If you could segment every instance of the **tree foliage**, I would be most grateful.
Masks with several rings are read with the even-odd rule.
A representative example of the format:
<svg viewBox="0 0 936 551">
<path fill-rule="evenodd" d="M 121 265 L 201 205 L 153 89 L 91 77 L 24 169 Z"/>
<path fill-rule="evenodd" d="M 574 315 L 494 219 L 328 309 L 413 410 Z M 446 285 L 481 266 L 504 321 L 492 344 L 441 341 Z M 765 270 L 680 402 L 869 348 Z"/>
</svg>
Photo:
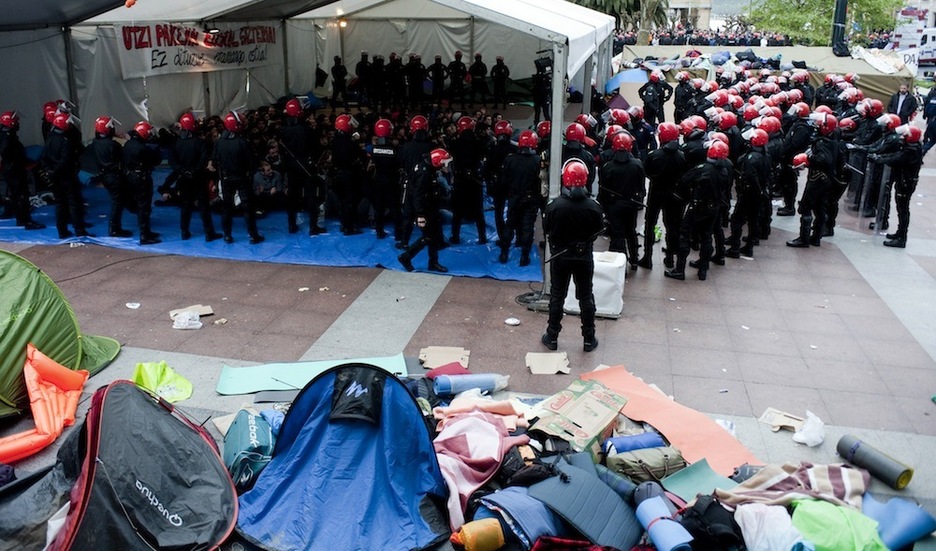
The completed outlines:
<svg viewBox="0 0 936 551">
<path fill-rule="evenodd" d="M 669 0 L 574 0 L 575 3 L 612 16 L 618 20 L 618 27 L 627 30 L 634 30 L 646 33 L 655 28 L 668 28 L 670 24 L 668 15 L 669 9 Z"/>
<path fill-rule="evenodd" d="M 758 0 L 754 5 L 748 19 L 760 32 L 775 32 L 789 35 L 797 43 L 818 46 L 830 46 L 831 40 L 834 2 L 827 0 L 788 0 L 781 2 L 774 0 Z M 895 14 L 903 4 L 903 0 L 849 0 L 846 18 L 846 35 L 857 40 L 877 29 L 893 29 L 895 20 Z"/>
</svg>

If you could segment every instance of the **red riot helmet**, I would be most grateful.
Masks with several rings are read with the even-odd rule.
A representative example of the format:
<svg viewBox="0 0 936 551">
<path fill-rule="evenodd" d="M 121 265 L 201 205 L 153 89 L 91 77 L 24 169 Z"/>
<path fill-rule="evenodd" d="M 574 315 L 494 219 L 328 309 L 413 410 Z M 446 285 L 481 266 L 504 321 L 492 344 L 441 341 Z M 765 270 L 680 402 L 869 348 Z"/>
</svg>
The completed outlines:
<svg viewBox="0 0 936 551">
<path fill-rule="evenodd" d="M 657 131 L 658 129 L 659 140 L 661 144 L 664 144 L 678 139 L 680 131 L 678 126 L 674 123 L 670 122 L 664 122 L 659 125 Z"/>
<path fill-rule="evenodd" d="M 453 159 L 447 150 L 440 148 L 430 151 L 430 161 L 433 167 L 437 169 L 447 169 Z"/>
<path fill-rule="evenodd" d="M 745 133 L 744 137 L 753 147 L 762 147 L 766 145 L 769 140 L 768 133 L 762 129 L 756 128 Z"/>
<path fill-rule="evenodd" d="M 590 114 L 582 113 L 576 117 L 575 122 L 583 126 L 586 131 L 592 129 L 596 126 L 597 122 Z"/>
<path fill-rule="evenodd" d="M 117 121 L 109 116 L 104 115 L 99 117 L 95 120 L 95 132 L 100 135 L 112 135 L 115 129 Z"/>
<path fill-rule="evenodd" d="M 626 110 L 617 108 L 619 109 L 612 109 L 610 115 L 612 121 L 615 124 L 625 127 L 630 123 L 631 117 L 629 113 Z"/>
<path fill-rule="evenodd" d="M 388 138 L 391 136 L 393 127 L 391 121 L 384 119 L 379 119 L 374 125 L 374 134 L 379 138 Z"/>
<path fill-rule="evenodd" d="M 567 141 L 576 141 L 580 142 L 584 141 L 586 134 L 585 128 L 581 124 L 576 122 L 569 125 L 566 129 L 565 133 L 565 137 Z"/>
<path fill-rule="evenodd" d="M 561 175 L 562 185 L 566 188 L 584 188 L 588 182 L 589 172 L 587 166 L 581 161 L 577 159 L 571 159 L 563 166 Z"/>
<path fill-rule="evenodd" d="M 337 131 L 348 133 L 352 132 L 355 127 L 358 125 L 352 116 L 348 114 L 343 114 L 338 116 L 335 120 L 334 126 Z"/>
<path fill-rule="evenodd" d="M 182 114 L 179 120 L 180 129 L 191 132 L 195 131 L 196 127 L 196 118 L 193 113 L 189 112 Z"/>
<path fill-rule="evenodd" d="M 534 131 L 530 130 L 523 130 L 520 134 L 518 138 L 518 147 L 522 149 L 525 148 L 536 149 L 538 145 L 539 141 L 537 135 Z"/>
<path fill-rule="evenodd" d="M 804 169 L 809 167 L 808 155 L 805 153 L 800 153 L 795 155 L 792 162 L 792 166 L 795 170 L 799 170 Z"/>
<path fill-rule="evenodd" d="M 737 117 L 735 113 L 729 111 L 725 111 L 716 116 L 716 121 L 720 130 L 726 130 L 734 126 L 737 126 L 738 121 Z"/>
<path fill-rule="evenodd" d="M 729 146 L 725 143 L 721 141 L 712 141 L 707 150 L 707 159 L 726 159 L 729 154 Z"/>
<path fill-rule="evenodd" d="M 63 131 L 68 129 L 69 125 L 73 124 L 74 117 L 68 113 L 63 112 L 55 115 L 52 121 L 52 125 L 56 128 Z"/>
<path fill-rule="evenodd" d="M 922 136 L 922 132 L 918 127 L 906 124 L 899 126 L 895 129 L 895 133 L 901 136 L 906 143 L 919 143 Z"/>
<path fill-rule="evenodd" d="M 634 139 L 628 132 L 623 131 L 614 135 L 612 142 L 612 148 L 615 152 L 620 151 L 626 151 L 631 152 L 633 147 Z"/>
<path fill-rule="evenodd" d="M 622 126 L 616 124 L 612 124 L 606 128 L 605 137 L 605 145 L 611 145 L 614 137 L 617 133 L 622 132 L 625 130 Z"/>
<path fill-rule="evenodd" d="M 409 124 L 410 132 L 415 133 L 421 130 L 428 130 L 428 120 L 425 116 L 421 115 L 416 115 L 410 120 Z M 460 56 L 460 52 L 456 52 L 456 56 Z"/>
<path fill-rule="evenodd" d="M 287 116 L 299 118 L 302 114 L 302 107 L 301 103 L 298 99 L 294 98 L 286 102 L 284 111 Z"/>
<path fill-rule="evenodd" d="M 536 133 L 540 139 L 545 139 L 550 136 L 551 130 L 551 121 L 542 121 L 536 125 Z"/>
<path fill-rule="evenodd" d="M 458 133 L 462 133 L 468 131 L 474 131 L 476 123 L 474 119 L 467 116 L 463 116 L 458 119 L 456 124 Z"/>
<path fill-rule="evenodd" d="M 236 111 L 230 111 L 224 118 L 223 122 L 225 129 L 233 133 L 237 133 L 241 131 L 243 127 L 241 118 Z"/>
<path fill-rule="evenodd" d="M 8 111 L 0 114 L 0 126 L 8 129 L 17 130 L 19 127 L 19 117 L 16 111 Z"/>
<path fill-rule="evenodd" d="M 148 140 L 151 136 L 154 128 L 149 122 L 145 121 L 139 121 L 134 127 L 134 131 L 139 135 L 142 140 Z"/>
<path fill-rule="evenodd" d="M 514 130 L 510 122 L 506 120 L 499 120 L 494 126 L 494 136 L 510 136 L 513 134 Z"/>
<path fill-rule="evenodd" d="M 630 107 L 627 111 L 631 118 L 636 120 L 637 124 L 644 119 L 644 111 L 642 107 L 634 105 Z"/>
</svg>

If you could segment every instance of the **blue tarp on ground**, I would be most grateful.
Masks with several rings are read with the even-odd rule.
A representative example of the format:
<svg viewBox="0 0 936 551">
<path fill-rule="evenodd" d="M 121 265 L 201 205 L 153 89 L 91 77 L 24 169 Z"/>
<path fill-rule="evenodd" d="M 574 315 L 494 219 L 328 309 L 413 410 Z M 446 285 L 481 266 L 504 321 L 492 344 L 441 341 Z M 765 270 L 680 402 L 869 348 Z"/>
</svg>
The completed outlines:
<svg viewBox="0 0 936 551">
<path fill-rule="evenodd" d="M 240 497 L 237 529 L 242 536 L 266 550 L 327 549 L 338 551 L 405 550 L 423 549 L 450 536 L 445 507 L 447 489 L 441 474 L 429 430 L 415 400 L 400 380 L 380 369 L 364 364 L 347 364 L 328 371 L 314 379 L 301 391 L 287 413 L 277 440 L 272 459 L 257 480 L 253 488 Z"/>
<path fill-rule="evenodd" d="M 95 224 L 89 231 L 98 237 L 60 240 L 55 227 L 54 206 L 46 206 L 33 211 L 34 219 L 49 226 L 44 230 L 28 231 L 14 225 L 14 220 L 0 220 L 0 237 L 2 241 L 51 245 L 79 241 L 115 248 L 152 253 L 289 264 L 354 267 L 380 267 L 400 271 L 404 269 L 396 259 L 400 251 L 395 248 L 392 237 L 378 241 L 372 229 L 355 236 L 344 236 L 339 232 L 339 221 L 329 218 L 326 224 L 329 233 L 313 237 L 308 236 L 307 220 L 296 235 L 287 233 L 286 212 L 273 212 L 258 221 L 259 230 L 267 239 L 259 245 L 249 245 L 243 217 L 235 217 L 233 234 L 236 242 L 228 245 L 220 240 L 210 243 L 204 242 L 200 218 L 195 212 L 190 227 L 193 234 L 191 240 L 181 241 L 179 226 L 179 208 L 175 206 L 153 207 L 152 230 L 161 234 L 163 243 L 140 247 L 135 215 L 124 212 L 123 226 L 133 231 L 136 237 L 125 239 L 103 237 L 107 232 L 108 194 L 103 188 L 83 186 L 87 210 L 86 220 Z M 440 251 L 440 262 L 450 269 L 449 276 L 488 277 L 500 280 L 542 281 L 538 250 L 534 246 L 529 267 L 518 267 L 519 249 L 512 248 L 510 262 L 504 265 L 498 263 L 499 250 L 494 243 L 496 234 L 491 211 L 487 211 L 487 234 L 490 242 L 479 246 L 474 222 L 463 223 L 461 233 L 462 244 Z M 425 271 L 428 262 L 425 250 L 412 261 L 417 271 Z M 160 168 L 153 174 L 158 186 L 168 174 L 168 169 Z M 214 216 L 216 230 L 220 231 L 220 214 Z M 414 229 L 413 240 L 421 234 Z M 450 235 L 450 228 L 446 225 L 445 234 Z M 392 223 L 386 226 L 392 235 Z"/>
</svg>

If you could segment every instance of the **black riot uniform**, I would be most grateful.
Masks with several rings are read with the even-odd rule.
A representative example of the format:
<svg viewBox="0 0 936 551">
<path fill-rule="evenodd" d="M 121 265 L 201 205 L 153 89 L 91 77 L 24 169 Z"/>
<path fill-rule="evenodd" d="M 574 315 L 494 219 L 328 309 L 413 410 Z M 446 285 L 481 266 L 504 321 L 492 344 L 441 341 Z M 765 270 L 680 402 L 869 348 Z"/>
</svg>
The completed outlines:
<svg viewBox="0 0 936 551">
<path fill-rule="evenodd" d="M 663 107 L 673 94 L 673 89 L 669 84 L 662 80 L 656 82 L 651 79 L 640 87 L 638 91 L 638 95 L 644 104 L 644 115 L 647 122 L 652 125 L 665 121 Z"/>
<path fill-rule="evenodd" d="M 337 97 L 341 95 L 342 101 L 341 106 L 347 102 L 347 96 L 346 79 L 348 75 L 348 71 L 341 61 L 341 57 L 335 55 L 334 60 L 334 64 L 331 69 L 333 91 L 331 100 L 332 108 L 338 107 Z"/>
<path fill-rule="evenodd" d="M 777 211 L 777 216 L 790 216 L 794 214 L 794 204 L 798 189 L 796 172 L 792 169 L 792 161 L 794 156 L 805 151 L 810 144 L 815 132 L 813 127 L 804 119 L 798 119 L 793 121 L 783 140 L 783 161 L 780 166 L 780 171 L 777 182 L 778 190 L 782 195 L 784 206 Z"/>
<path fill-rule="evenodd" d="M 550 293 L 548 326 L 542 341 L 551 349 L 555 349 L 557 339 L 562 327 L 563 308 L 570 281 L 575 281 L 576 294 L 581 310 L 581 330 L 587 349 L 591 350 L 598 344 L 595 335 L 595 317 L 596 307 L 593 294 L 593 280 L 594 270 L 593 243 L 603 228 L 603 214 L 601 206 L 580 188 L 564 188 L 563 193 L 548 204 L 545 210 L 545 227 L 553 257 L 550 263 Z"/>
<path fill-rule="evenodd" d="M 315 153 L 319 146 L 316 132 L 298 117 L 285 117 L 281 132 L 281 142 L 286 154 L 284 158 L 284 169 L 287 185 L 287 217 L 289 234 L 298 232 L 297 218 L 298 212 L 306 212 L 309 222 L 309 236 L 326 233 L 326 229 L 318 225 L 318 220 L 321 206 L 324 201 L 324 189 L 323 182 L 314 171 Z"/>
<path fill-rule="evenodd" d="M 401 211 L 401 221 L 397 227 L 395 236 L 397 248 L 406 248 L 409 244 L 416 215 L 414 201 L 414 188 L 417 169 L 423 161 L 424 157 L 430 153 L 433 148 L 428 132 L 424 130 L 416 131 L 411 140 L 401 146 L 398 153 L 403 176 L 402 183 L 403 192 L 400 199 Z"/>
<path fill-rule="evenodd" d="M 769 140 L 765 150 L 771 165 L 771 169 L 769 181 L 767 188 L 768 192 L 764 194 L 762 201 L 763 201 L 761 209 L 760 234 L 759 238 L 755 241 L 755 245 L 759 244 L 759 240 L 768 240 L 771 229 L 773 210 L 772 197 L 778 190 L 778 186 L 777 182 L 784 156 L 784 142 L 782 132 L 769 133 Z"/>
<path fill-rule="evenodd" d="M 674 118 L 677 123 L 686 118 L 689 114 L 689 106 L 695 94 L 695 89 L 688 80 L 678 83 L 674 91 Z"/>
<path fill-rule="evenodd" d="M 644 253 L 638 264 L 642 267 L 651 269 L 653 248 L 655 239 L 654 230 L 659 216 L 662 211 L 666 243 L 665 266 L 673 267 L 673 258 L 678 250 L 680 227 L 688 196 L 685 192 L 680 193 L 679 184 L 687 167 L 685 155 L 679 146 L 678 141 L 674 140 L 649 153 L 644 166 L 645 172 L 649 180 L 649 191 L 645 216 L 644 243 Z"/>
<path fill-rule="evenodd" d="M 420 105 L 423 99 L 423 84 L 427 75 L 427 71 L 418 55 L 413 55 L 406 67 L 406 76 L 408 85 L 409 97 L 410 103 L 415 107 Z"/>
<path fill-rule="evenodd" d="M 108 217 L 108 236 L 113 237 L 131 237 L 133 233 L 122 228 L 122 214 L 126 206 L 133 201 L 132 191 L 128 186 L 122 166 L 122 146 L 113 139 L 112 133 L 103 134 L 97 133 L 89 147 L 90 158 L 95 168 L 96 177 L 109 193 L 110 205 Z M 135 204 L 133 210 L 137 210 Z"/>
<path fill-rule="evenodd" d="M 532 76 L 532 96 L 534 107 L 534 125 L 539 124 L 542 114 L 542 120 L 551 120 L 551 78 L 548 72 L 539 71 Z"/>
<path fill-rule="evenodd" d="M 356 218 L 360 184 L 355 177 L 355 172 L 361 163 L 361 149 L 352 141 L 350 133 L 343 131 L 336 131 L 333 137 L 331 145 L 333 166 L 335 170 L 333 181 L 334 189 L 340 200 L 340 212 L 341 230 L 344 235 L 354 235 L 362 233 L 357 226 Z"/>
<path fill-rule="evenodd" d="M 917 143 L 903 143 L 899 149 L 895 152 L 880 155 L 876 160 L 892 167 L 892 180 L 894 184 L 895 201 L 898 218 L 898 227 L 895 233 L 886 235 L 888 239 L 884 242 L 885 246 L 902 248 L 906 246 L 907 235 L 910 218 L 909 204 L 917 185 L 923 156 L 921 144 Z"/>
<path fill-rule="evenodd" d="M 432 100 L 437 103 L 442 97 L 444 90 L 445 81 L 448 76 L 448 69 L 446 65 L 442 63 L 441 56 L 437 55 L 434 60 L 434 63 L 427 68 L 432 85 Z"/>
<path fill-rule="evenodd" d="M 609 251 L 626 253 L 628 262 L 632 268 L 636 268 L 638 260 L 637 217 L 639 211 L 644 207 L 643 203 L 646 193 L 644 165 L 627 150 L 615 151 L 610 161 L 603 165 L 600 172 L 598 199 L 607 217 L 609 225 Z"/>
<path fill-rule="evenodd" d="M 468 74 L 468 70 L 465 64 L 461 61 L 462 57 L 462 53 L 457 51 L 452 62 L 448 64 L 448 75 L 451 80 L 450 89 L 450 101 L 453 102 L 457 99 L 461 102 L 463 109 L 465 104 L 464 97 L 465 93 L 464 86 L 465 80 Z"/>
<path fill-rule="evenodd" d="M 203 138 L 183 129 L 170 150 L 170 165 L 178 174 L 178 187 L 181 199 L 180 218 L 181 238 L 185 240 L 191 238 L 190 225 L 193 210 L 197 207 L 202 223 L 206 242 L 214 241 L 222 236 L 216 232 L 210 207 L 209 187 L 209 175 L 206 170 L 209 157 L 209 147 Z"/>
<path fill-rule="evenodd" d="M 474 220 L 479 236 L 479 244 L 487 243 L 486 226 L 483 213 L 483 190 L 479 172 L 484 151 L 484 145 L 473 130 L 465 130 L 453 141 L 449 149 L 453 158 L 454 176 L 452 202 L 452 227 L 451 243 L 456 244 L 460 243 L 460 230 L 463 219 Z"/>
<path fill-rule="evenodd" d="M 246 139 L 240 134 L 225 130 L 215 144 L 212 159 L 213 165 L 219 173 L 223 200 L 222 229 L 225 242 L 232 243 L 233 216 L 235 211 L 234 199 L 236 194 L 239 198 L 251 244 L 261 243 L 264 239 L 257 230 L 255 211 L 253 207 L 253 188 L 251 178 L 255 163 L 251 149 Z"/>
<path fill-rule="evenodd" d="M 502 57 L 498 56 L 496 60 L 496 64 L 491 69 L 491 76 L 493 87 L 493 98 L 495 109 L 499 101 L 502 105 L 503 110 L 507 108 L 506 89 L 507 83 L 510 73 L 509 68 L 505 65 Z"/>
<path fill-rule="evenodd" d="M 759 240 L 761 219 L 760 212 L 764 205 L 764 200 L 769 182 L 771 169 L 770 160 L 763 146 L 755 146 L 738 159 L 737 170 L 738 174 L 736 182 L 737 201 L 730 220 L 731 233 L 727 241 L 729 247 L 725 254 L 731 258 L 738 258 L 742 255 L 752 258 L 754 243 Z M 742 248 L 741 239 L 742 228 L 747 223 L 747 241 Z"/>
<path fill-rule="evenodd" d="M 387 235 L 385 228 L 385 221 L 388 213 L 393 221 L 395 228 L 399 227 L 401 213 L 399 200 L 401 192 L 400 183 L 400 165 L 395 146 L 388 140 L 384 138 L 378 138 L 377 142 L 373 147 L 371 153 L 371 161 L 374 167 L 372 194 L 371 199 L 374 211 L 377 238 L 384 239 Z M 394 237 L 399 237 L 396 232 Z"/>
<path fill-rule="evenodd" d="M 477 94 L 480 94 L 482 104 L 486 104 L 488 99 L 488 87 L 485 79 L 488 73 L 487 65 L 483 63 L 481 54 L 476 54 L 474 63 L 470 67 L 468 71 L 471 78 L 470 85 L 470 91 L 469 108 L 473 105 Z"/>
<path fill-rule="evenodd" d="M 449 271 L 439 263 L 439 254 L 440 246 L 444 241 L 441 216 L 440 212 L 442 199 L 445 193 L 444 185 L 439 181 L 438 170 L 433 167 L 427 153 L 420 160 L 414 168 L 409 181 L 410 190 L 413 195 L 413 206 L 417 223 L 421 229 L 422 235 L 397 258 L 408 271 L 413 271 L 412 258 L 427 247 L 429 260 L 428 266 L 429 270 L 443 273 Z"/>
<path fill-rule="evenodd" d="M 24 146 L 18 137 L 16 128 L 0 126 L 0 159 L 2 163 L 0 167 L 0 172 L 7 184 L 7 190 L 10 201 L 9 208 L 15 218 L 16 226 L 22 226 L 28 230 L 36 230 L 46 228 L 43 224 L 36 222 L 32 219 L 30 212 L 28 175 L 26 169 L 26 154 Z"/>
<path fill-rule="evenodd" d="M 77 174 L 78 168 L 78 160 L 76 146 L 70 143 L 71 138 L 61 129 L 54 127 L 50 130 L 40 161 L 41 166 L 51 185 L 56 201 L 56 224 L 60 240 L 74 235 L 68 230 L 69 221 L 75 230 L 74 236 L 90 236 L 85 225 L 83 199 Z"/>
<path fill-rule="evenodd" d="M 385 62 L 383 57 L 379 55 L 375 55 L 370 68 L 370 83 L 371 87 L 368 93 L 368 98 L 372 108 L 376 111 L 386 104 L 388 84 Z"/>
<path fill-rule="evenodd" d="M 373 89 L 373 84 L 371 80 L 371 69 L 372 65 L 369 60 L 367 52 L 361 52 L 361 58 L 355 66 L 355 72 L 357 80 L 358 93 L 365 98 L 362 103 L 371 104 L 371 93 Z"/>
<path fill-rule="evenodd" d="M 499 180 L 507 187 L 507 218 L 504 235 L 500 239 L 501 252 L 499 257 L 500 263 L 506 263 L 509 257 L 509 250 L 516 231 L 521 249 L 520 266 L 529 266 L 536 220 L 541 204 L 540 156 L 532 148 L 522 148 L 516 153 L 510 154 L 504 160 Z"/>
<path fill-rule="evenodd" d="M 702 163 L 706 160 L 706 151 L 704 139 L 705 135 L 703 130 L 698 129 L 694 129 L 684 140 L 682 147 L 686 162 L 689 167 L 694 167 Z"/>
<path fill-rule="evenodd" d="M 787 246 L 800 247 L 819 246 L 824 225 L 826 213 L 825 205 L 826 196 L 832 188 L 838 171 L 840 145 L 834 135 L 823 135 L 818 132 L 810 147 L 808 175 L 807 182 L 799 202 L 798 212 L 801 216 L 799 238 L 787 242 Z"/>
<path fill-rule="evenodd" d="M 151 221 L 153 188 L 152 171 L 161 161 L 159 150 L 152 144 L 145 140 L 134 130 L 129 133 L 130 138 L 124 145 L 122 153 L 122 159 L 128 185 L 133 192 L 136 202 L 141 245 L 160 243 L 159 235 L 151 231 Z"/>
<path fill-rule="evenodd" d="M 678 252 L 675 268 L 665 273 L 666 276 L 684 280 L 686 262 L 691 249 L 691 242 L 696 235 L 700 244 L 700 256 L 697 264 L 699 279 L 706 280 L 708 267 L 713 253 L 713 231 L 718 219 L 719 209 L 725 182 L 730 182 L 732 175 L 713 159 L 707 160 L 688 170 L 683 177 L 683 185 L 689 192 L 689 203 L 681 225 Z"/>
<path fill-rule="evenodd" d="M 388 106 L 397 105 L 401 105 L 405 102 L 406 92 L 406 87 L 405 70 L 401 58 L 392 53 L 391 54 L 385 70 L 387 86 L 387 102 Z"/>
<path fill-rule="evenodd" d="M 505 220 L 505 212 L 510 186 L 510 182 L 503 179 L 502 169 L 504 161 L 508 155 L 516 152 L 517 148 L 511 143 L 510 136 L 502 135 L 497 137 L 495 141 L 490 144 L 485 155 L 484 168 L 484 174 L 487 192 L 491 198 L 494 206 L 494 220 L 500 246 L 509 242 Z"/>
</svg>

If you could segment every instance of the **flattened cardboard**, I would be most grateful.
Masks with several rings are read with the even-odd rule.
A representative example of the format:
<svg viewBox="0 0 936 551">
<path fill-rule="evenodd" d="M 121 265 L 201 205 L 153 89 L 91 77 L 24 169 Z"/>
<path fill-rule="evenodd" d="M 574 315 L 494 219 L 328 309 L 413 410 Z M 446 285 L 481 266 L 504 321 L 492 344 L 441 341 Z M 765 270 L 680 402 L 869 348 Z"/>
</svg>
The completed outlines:
<svg viewBox="0 0 936 551">
<path fill-rule="evenodd" d="M 627 402 L 626 398 L 596 381 L 586 381 L 577 378 L 563 390 L 546 399 L 539 405 L 544 412 L 530 428 L 568 441 L 574 450 L 590 452 L 595 462 L 599 461 L 602 442 L 611 435 L 617 415 Z"/>
<path fill-rule="evenodd" d="M 460 347 L 429 346 L 420 350 L 419 359 L 425 369 L 431 369 L 445 365 L 454 362 L 458 362 L 467 369 L 469 361 L 470 351 Z"/>
<path fill-rule="evenodd" d="M 180 313 L 184 311 L 194 311 L 198 313 L 200 317 L 205 316 L 209 316 L 214 314 L 212 307 L 209 305 L 204 305 L 198 304 L 183 308 L 175 309 L 169 312 L 170 319 L 174 320 L 176 316 Z"/>
<path fill-rule="evenodd" d="M 789 430 L 795 432 L 799 431 L 802 427 L 806 419 L 782 411 L 772 407 L 768 407 L 758 420 L 763 423 L 770 425 L 773 432 L 777 432 L 783 429 Z"/>
<path fill-rule="evenodd" d="M 675 447 L 680 450 L 688 463 L 695 463 L 705 458 L 715 472 L 724 476 L 732 475 L 735 468 L 745 463 L 760 465 L 765 464 L 750 452 L 747 448 L 706 415 L 669 399 L 626 370 L 624 365 L 584 374 L 581 379 L 601 382 L 614 391 L 628 397 L 622 413 L 634 420 L 647 422 L 655 428 Z"/>
<path fill-rule="evenodd" d="M 533 374 L 544 375 L 562 373 L 567 374 L 571 371 L 569 364 L 568 356 L 566 352 L 560 352 L 538 353 L 530 352 L 526 354 L 525 361 L 526 365 Z"/>
</svg>

